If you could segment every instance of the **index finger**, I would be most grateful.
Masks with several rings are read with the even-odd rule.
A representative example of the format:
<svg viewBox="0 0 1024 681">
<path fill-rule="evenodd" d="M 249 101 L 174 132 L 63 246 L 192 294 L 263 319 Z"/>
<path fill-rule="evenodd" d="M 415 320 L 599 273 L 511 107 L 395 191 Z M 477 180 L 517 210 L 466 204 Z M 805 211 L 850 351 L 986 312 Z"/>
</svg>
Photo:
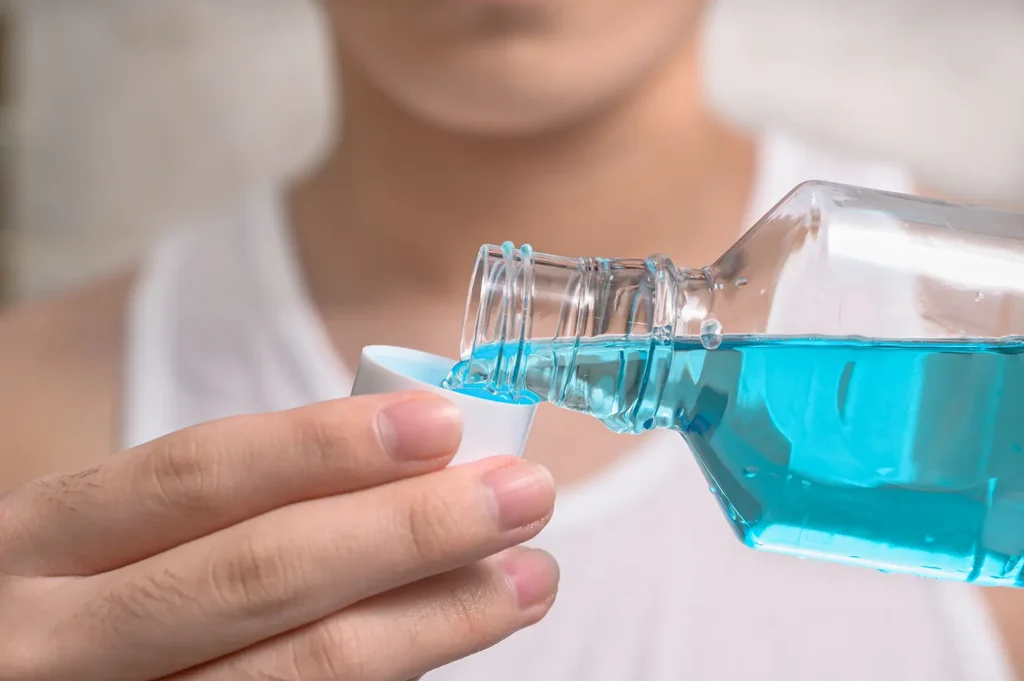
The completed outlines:
<svg viewBox="0 0 1024 681">
<path fill-rule="evenodd" d="M 48 477 L 25 485 L 0 500 L 0 572 L 25 576 L 93 575 L 127 565 L 247 519 L 290 504 L 362 489 L 444 468 L 462 440 L 459 411 L 445 399 L 427 394 L 411 393 L 345 399 L 274 414 L 231 418 L 187 429 L 134 449 L 119 453 L 96 468 L 74 474 Z"/>
</svg>

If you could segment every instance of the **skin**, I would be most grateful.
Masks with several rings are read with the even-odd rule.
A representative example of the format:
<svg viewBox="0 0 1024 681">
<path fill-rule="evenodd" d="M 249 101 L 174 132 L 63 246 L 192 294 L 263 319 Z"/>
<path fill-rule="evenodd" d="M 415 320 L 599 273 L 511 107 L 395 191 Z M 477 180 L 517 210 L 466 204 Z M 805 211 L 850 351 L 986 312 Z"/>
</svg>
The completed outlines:
<svg viewBox="0 0 1024 681">
<path fill-rule="evenodd" d="M 540 619 L 552 604 L 558 575 L 554 561 L 544 553 L 515 547 L 536 535 L 550 519 L 555 491 L 550 476 L 541 466 L 511 457 L 446 468 L 462 437 L 458 411 L 442 397 L 402 394 L 337 401 L 279 414 L 230 419 L 193 428 L 114 456 L 76 474 L 45 476 L 0 498 L 0 654 L 6 679 L 172 679 L 176 681 L 273 678 L 407 679 L 487 646 Z"/>
<path fill-rule="evenodd" d="M 681 0 L 492 0 L 323 0 L 337 37 L 338 74 L 344 80 L 345 110 L 338 143 L 324 164 L 289 192 L 294 232 L 309 291 L 343 360 L 353 366 L 361 347 L 371 343 L 409 344 L 448 355 L 460 335 L 468 265 L 481 243 L 512 239 L 551 253 L 577 254 L 584 243 L 589 253 L 628 256 L 668 251 L 683 267 L 707 265 L 735 240 L 748 201 L 756 162 L 756 143 L 713 117 L 701 102 L 696 34 L 702 2 Z M 273 595 L 296 615 L 269 632 L 248 619 L 224 650 L 203 647 L 203 636 L 162 639 L 157 631 L 140 632 L 144 643 L 165 639 L 149 673 L 174 674 L 172 659 L 208 665 L 180 678 L 203 679 L 228 667 L 239 679 L 259 671 L 299 679 L 296 669 L 269 669 L 283 656 L 263 648 L 239 652 L 268 633 L 288 651 L 329 640 L 359 641 L 361 678 L 401 680 L 487 645 L 541 616 L 555 593 L 556 569 L 547 557 L 530 554 L 540 606 L 514 608 L 510 580 L 487 555 L 526 539 L 533 528 L 513 536 L 499 532 L 491 515 L 491 535 L 481 531 L 473 548 L 457 543 L 458 531 L 436 540 L 434 561 L 413 559 L 408 573 L 329 603 L 331 612 L 310 609 L 304 579 L 283 589 L 257 576 L 255 594 Z M 0 407 L 8 454 L 0 458 L 0 490 L 16 488 L 0 508 L 27 528 L 44 528 L 55 547 L 72 537 L 68 516 L 39 515 L 38 492 L 61 486 L 22 481 L 103 463 L 105 487 L 87 500 L 138 519 L 123 532 L 146 535 L 162 521 L 198 515 L 187 503 L 159 519 L 132 511 L 155 505 L 118 475 L 117 435 L 125 306 L 131 275 L 99 284 L 75 297 L 11 313 L 0 324 Z M 222 423 L 163 443 L 165 452 L 181 446 L 199 469 L 217 471 L 209 480 L 231 480 L 232 494 L 248 502 L 245 522 L 265 524 L 270 550 L 294 540 L 276 514 L 325 513 L 321 522 L 330 527 L 327 497 L 399 516 L 417 495 L 479 488 L 486 471 L 441 472 L 444 456 L 421 468 L 397 470 L 381 463 L 365 405 L 349 409 L 342 404 L 319 411 Z M 228 522 L 221 516 L 141 555 L 92 557 L 103 564 L 85 565 L 77 554 L 15 553 L 28 534 L 0 535 L 0 573 L 20 576 L 0 582 L 0 603 L 41 593 L 69 594 L 63 620 L 129 573 L 136 579 L 161 564 L 187 576 L 197 551 Z M 550 471 L 559 487 L 587 480 L 637 441 L 614 435 L 582 416 L 544 411 L 538 420 L 527 456 Z M 303 451 L 294 429 L 319 418 L 329 425 L 345 471 L 370 466 L 358 490 L 337 489 L 343 476 L 287 483 L 240 466 L 270 441 Z M 442 624 L 415 654 L 396 656 L 394 644 L 371 634 L 408 612 L 429 612 Z M 1015 660 L 1024 670 L 1024 605 L 1021 593 L 998 591 L 988 595 Z M 94 678 L 111 678 L 130 653 L 111 645 L 101 629 L 95 641 L 69 640 L 68 646 Z M 159 619 L 168 631 L 186 632 L 218 617 L 236 624 L 237 611 L 224 610 L 188 620 Z M 375 565 L 394 536 L 382 534 L 380 543 L 362 547 L 350 566 Z M 346 677 L 330 665 L 345 664 L 324 652 L 307 678 Z M 57 678 L 63 671 L 28 657 L 26 678 Z M 471 602 L 502 604 L 470 624 Z M 486 508 L 462 508 L 468 523 L 488 520 Z M 302 548 L 319 559 L 333 558 L 331 548 L 312 543 Z M 539 524 L 548 510 L 544 485 L 536 485 Z M 54 574 L 20 574 L 38 564 L 61 566 Z M 188 497 L 202 508 L 218 504 L 203 492 Z M 452 583 L 471 596 L 440 595 Z M 387 277 L 378 270 L 381 252 L 388 255 Z M 36 618 L 35 634 L 54 626 Z M 69 575 L 89 575 L 80 585 L 67 579 Z M 354 608 L 353 598 L 375 595 Z M 96 512 L 87 504 L 76 517 Z"/>
</svg>

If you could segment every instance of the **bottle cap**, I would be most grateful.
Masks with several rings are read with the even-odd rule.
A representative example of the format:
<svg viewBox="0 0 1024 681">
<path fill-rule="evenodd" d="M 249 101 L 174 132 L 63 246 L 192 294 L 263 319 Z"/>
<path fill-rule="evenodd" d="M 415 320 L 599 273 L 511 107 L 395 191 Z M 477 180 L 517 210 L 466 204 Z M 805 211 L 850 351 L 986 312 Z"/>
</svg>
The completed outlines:
<svg viewBox="0 0 1024 681">
<path fill-rule="evenodd" d="M 410 349 L 386 346 L 370 346 L 363 349 L 352 392 L 352 396 L 379 394 L 413 390 L 430 392 L 443 396 L 459 408 L 463 421 L 463 440 L 452 464 L 461 464 L 498 455 L 522 456 L 536 410 L 537 404 L 509 404 L 449 391 L 440 386 L 456 363 L 454 360 Z"/>
</svg>

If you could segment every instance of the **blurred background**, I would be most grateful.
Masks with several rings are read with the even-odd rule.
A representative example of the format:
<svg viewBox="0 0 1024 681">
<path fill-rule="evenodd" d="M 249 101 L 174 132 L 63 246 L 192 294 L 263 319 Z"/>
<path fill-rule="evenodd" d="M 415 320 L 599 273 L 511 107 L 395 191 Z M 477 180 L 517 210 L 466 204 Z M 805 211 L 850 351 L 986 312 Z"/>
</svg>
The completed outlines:
<svg viewBox="0 0 1024 681">
<path fill-rule="evenodd" d="M 315 0 L 0 0 L 0 281 L 4 303 L 47 295 L 132 261 L 164 230 L 229 201 L 254 184 L 276 182 L 310 164 L 330 136 L 331 100 L 326 42 Z M 1016 0 L 974 0 L 969 3 L 936 3 L 930 0 L 721 0 L 708 24 L 706 79 L 714 105 L 741 125 L 800 128 L 800 134 L 875 156 L 894 156 L 948 194 L 978 197 L 1000 203 L 1024 205 L 1024 4 Z"/>
<path fill-rule="evenodd" d="M 32 0 L 5 3 L 3 59 L 5 101 L 3 122 L 5 299 L 9 301 L 50 294 L 135 259 L 161 230 L 207 211 L 255 184 L 276 180 L 306 164 L 323 143 L 330 115 L 324 42 L 314 2 L 303 0 Z"/>
</svg>

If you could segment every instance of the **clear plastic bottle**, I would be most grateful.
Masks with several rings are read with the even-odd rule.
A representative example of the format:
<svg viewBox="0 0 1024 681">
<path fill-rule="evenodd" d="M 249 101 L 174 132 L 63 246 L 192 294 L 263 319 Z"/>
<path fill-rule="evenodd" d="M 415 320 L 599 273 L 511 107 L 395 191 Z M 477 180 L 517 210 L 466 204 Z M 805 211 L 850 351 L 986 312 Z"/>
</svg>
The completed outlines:
<svg viewBox="0 0 1024 681">
<path fill-rule="evenodd" d="M 496 399 L 547 402 L 597 417 L 617 432 L 639 433 L 655 428 L 677 430 L 689 444 L 738 536 L 751 547 L 912 573 L 994 585 L 1024 584 L 1024 215 L 814 181 L 798 186 L 714 264 L 699 270 L 681 269 L 661 255 L 642 260 L 556 257 L 534 253 L 530 248 L 484 246 L 476 264 L 461 349 L 462 361 L 452 372 L 447 387 Z"/>
</svg>

